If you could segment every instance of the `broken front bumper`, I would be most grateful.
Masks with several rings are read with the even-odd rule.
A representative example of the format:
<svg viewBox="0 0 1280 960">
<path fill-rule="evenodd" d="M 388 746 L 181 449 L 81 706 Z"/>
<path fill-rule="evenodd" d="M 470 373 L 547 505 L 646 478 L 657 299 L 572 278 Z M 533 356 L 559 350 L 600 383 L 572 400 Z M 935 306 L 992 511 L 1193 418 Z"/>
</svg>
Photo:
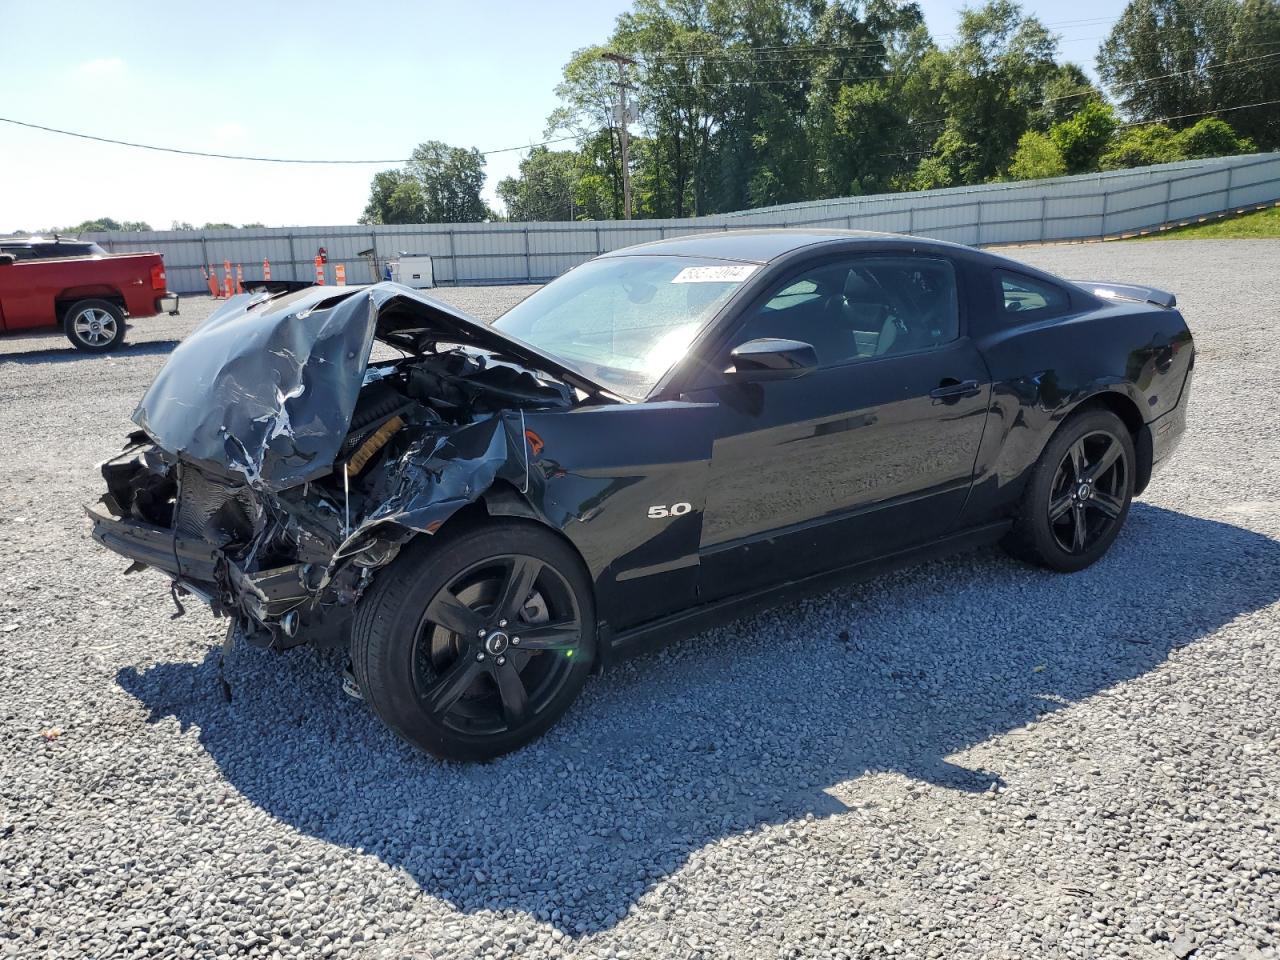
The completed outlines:
<svg viewBox="0 0 1280 960">
<path fill-rule="evenodd" d="M 141 566 L 151 568 L 168 575 L 181 590 L 192 594 L 209 604 L 215 615 L 232 617 L 241 623 L 249 640 L 259 637 L 264 645 L 293 639 L 301 621 L 295 611 L 314 598 L 314 591 L 308 589 L 307 581 L 313 570 L 306 564 L 294 564 L 248 574 L 215 546 L 201 539 L 182 536 L 177 531 L 113 514 L 104 503 L 85 507 L 91 523 L 91 536 L 100 544 Z"/>
<path fill-rule="evenodd" d="M 120 518 L 111 514 L 104 504 L 84 507 L 91 522 L 91 534 L 94 539 L 111 550 L 142 565 L 160 570 L 181 581 L 193 581 L 203 584 L 215 585 L 217 568 L 222 553 L 206 541 L 179 536 L 175 531 L 136 520 Z"/>
</svg>

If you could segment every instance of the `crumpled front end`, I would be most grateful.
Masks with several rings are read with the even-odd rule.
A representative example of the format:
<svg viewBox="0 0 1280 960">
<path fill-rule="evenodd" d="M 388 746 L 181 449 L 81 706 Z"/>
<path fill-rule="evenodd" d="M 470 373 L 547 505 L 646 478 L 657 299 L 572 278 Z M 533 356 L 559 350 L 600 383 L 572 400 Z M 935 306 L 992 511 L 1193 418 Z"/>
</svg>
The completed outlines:
<svg viewBox="0 0 1280 960">
<path fill-rule="evenodd" d="M 94 539 L 135 563 L 168 574 L 178 595 L 191 593 L 205 600 L 245 638 L 262 646 L 345 642 L 353 608 L 376 574 L 414 535 L 430 533 L 501 480 L 519 492 L 530 487 L 529 450 L 523 428 L 524 410 L 567 408 L 576 401 L 568 386 L 519 364 L 463 348 L 441 349 L 440 342 L 465 341 L 455 330 L 433 330 L 430 312 L 408 324 L 403 297 L 392 294 L 333 303 L 304 300 L 292 310 L 261 313 L 249 323 L 252 301 L 214 317 L 180 346 L 134 415 L 144 430 L 133 433 L 124 452 L 101 467 L 108 491 L 89 511 Z M 415 339 L 390 341 L 410 355 L 369 366 L 370 344 L 382 306 L 395 300 L 401 313 L 395 325 Z"/>
<path fill-rule="evenodd" d="M 181 593 L 192 593 L 208 602 L 217 615 L 230 617 L 244 637 L 262 645 L 287 646 L 304 641 L 342 643 L 352 609 L 378 569 L 391 561 L 406 541 L 418 533 L 433 533 L 459 508 L 473 502 L 500 478 L 520 489 L 527 481 L 518 418 L 494 414 L 464 425 L 381 423 L 364 437 L 326 479 L 273 494 L 231 477 L 220 477 L 171 455 L 136 433 L 128 450 L 102 467 L 109 492 L 89 511 L 94 539 L 138 564 L 168 573 Z"/>
</svg>

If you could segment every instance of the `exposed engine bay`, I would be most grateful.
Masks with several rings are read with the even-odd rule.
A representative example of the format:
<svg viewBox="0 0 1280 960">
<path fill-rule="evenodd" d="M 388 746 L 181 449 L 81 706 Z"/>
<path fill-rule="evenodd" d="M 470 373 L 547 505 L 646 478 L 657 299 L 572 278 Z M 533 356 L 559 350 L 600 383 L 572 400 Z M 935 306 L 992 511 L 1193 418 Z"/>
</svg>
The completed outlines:
<svg viewBox="0 0 1280 960">
<path fill-rule="evenodd" d="M 590 400 L 582 390 L 495 352 L 468 326 L 453 326 L 410 302 L 382 284 L 326 307 L 325 303 L 256 317 L 254 333 L 268 332 L 265 342 L 247 343 L 242 330 L 220 335 L 220 319 L 234 325 L 255 307 L 252 302 L 219 312 L 178 348 L 162 375 L 134 414 L 142 429 L 131 435 L 124 453 L 102 465 L 108 492 L 90 512 L 96 540 L 135 560 L 131 570 L 152 566 L 173 578 L 175 598 L 188 592 L 202 598 L 244 638 L 257 645 L 285 647 L 304 642 L 344 643 L 353 607 L 378 570 L 418 533 L 433 533 L 458 509 L 474 502 L 500 479 L 521 492 L 530 485 L 530 445 L 523 427 L 525 410 L 563 409 Z M 408 355 L 368 364 L 373 335 Z M 208 399 L 184 396 L 194 378 Z M 349 318 L 316 317 L 345 307 Z M 182 357 L 203 333 L 208 342 Z M 342 400 L 350 387 L 349 415 Z M 367 318 L 369 330 L 352 329 Z"/>
</svg>

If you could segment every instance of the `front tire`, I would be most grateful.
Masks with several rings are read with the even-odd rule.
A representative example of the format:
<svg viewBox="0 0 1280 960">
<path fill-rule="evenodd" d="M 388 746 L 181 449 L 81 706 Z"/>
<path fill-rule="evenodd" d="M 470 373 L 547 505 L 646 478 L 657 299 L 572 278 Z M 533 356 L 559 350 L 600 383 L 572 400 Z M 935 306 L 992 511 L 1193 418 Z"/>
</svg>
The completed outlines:
<svg viewBox="0 0 1280 960">
<path fill-rule="evenodd" d="M 540 736 L 560 718 L 582 689 L 595 660 L 595 616 L 590 581 L 576 553 L 553 533 L 527 521 L 502 521 L 416 540 L 380 574 L 357 608 L 351 643 L 353 670 L 362 693 L 379 717 L 403 740 L 443 760 L 485 761 L 515 750 Z"/>
<path fill-rule="evenodd" d="M 64 317 L 64 331 L 76 348 L 87 353 L 104 353 L 115 349 L 123 342 L 125 334 L 125 323 L 123 311 L 116 305 L 108 301 L 97 299 L 88 299 L 74 302 L 68 309 Z"/>
<path fill-rule="evenodd" d="M 1080 571 L 1098 560 L 1111 546 L 1128 516 L 1134 489 L 1136 460 L 1132 436 L 1122 421 L 1109 411 L 1095 410 L 1068 419 L 1051 438 L 1035 467 L 1012 530 L 1004 545 L 1016 557 L 1062 572 Z"/>
</svg>

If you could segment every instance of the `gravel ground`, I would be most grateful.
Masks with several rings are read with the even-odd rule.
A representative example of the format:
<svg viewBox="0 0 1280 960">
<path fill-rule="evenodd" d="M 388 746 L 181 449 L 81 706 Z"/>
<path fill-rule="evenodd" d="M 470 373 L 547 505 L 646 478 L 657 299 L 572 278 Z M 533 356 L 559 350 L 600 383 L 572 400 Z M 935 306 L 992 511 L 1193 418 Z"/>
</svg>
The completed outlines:
<svg viewBox="0 0 1280 960">
<path fill-rule="evenodd" d="M 1067 577 L 1027 568 L 990 551 L 926 565 L 713 631 L 593 680 L 566 720 L 535 746 L 488 766 L 448 766 L 411 753 L 339 689 L 337 656 L 237 649 L 227 662 L 230 704 L 218 687 L 219 623 L 197 607 L 178 620 L 158 576 L 121 577 L 125 562 L 93 545 L 78 506 L 100 492 L 94 464 L 117 450 L 134 404 L 175 341 L 209 310 L 209 301 L 188 300 L 179 319 L 140 320 L 124 353 L 87 359 L 56 338 L 0 341 L 0 437 L 6 477 L 0 516 L 0 956 L 597 957 L 1031 957 L 1248 958 L 1280 956 L 1280 749 L 1274 697 L 1280 680 L 1280 425 L 1276 412 L 1280 242 L 1182 241 L 1022 248 L 1011 254 L 1066 275 L 1146 282 L 1176 290 L 1197 335 L 1198 367 L 1190 433 L 1172 466 L 1151 485 L 1110 554 L 1087 572 Z M 489 315 L 528 289 L 443 289 L 444 298 Z"/>
</svg>

